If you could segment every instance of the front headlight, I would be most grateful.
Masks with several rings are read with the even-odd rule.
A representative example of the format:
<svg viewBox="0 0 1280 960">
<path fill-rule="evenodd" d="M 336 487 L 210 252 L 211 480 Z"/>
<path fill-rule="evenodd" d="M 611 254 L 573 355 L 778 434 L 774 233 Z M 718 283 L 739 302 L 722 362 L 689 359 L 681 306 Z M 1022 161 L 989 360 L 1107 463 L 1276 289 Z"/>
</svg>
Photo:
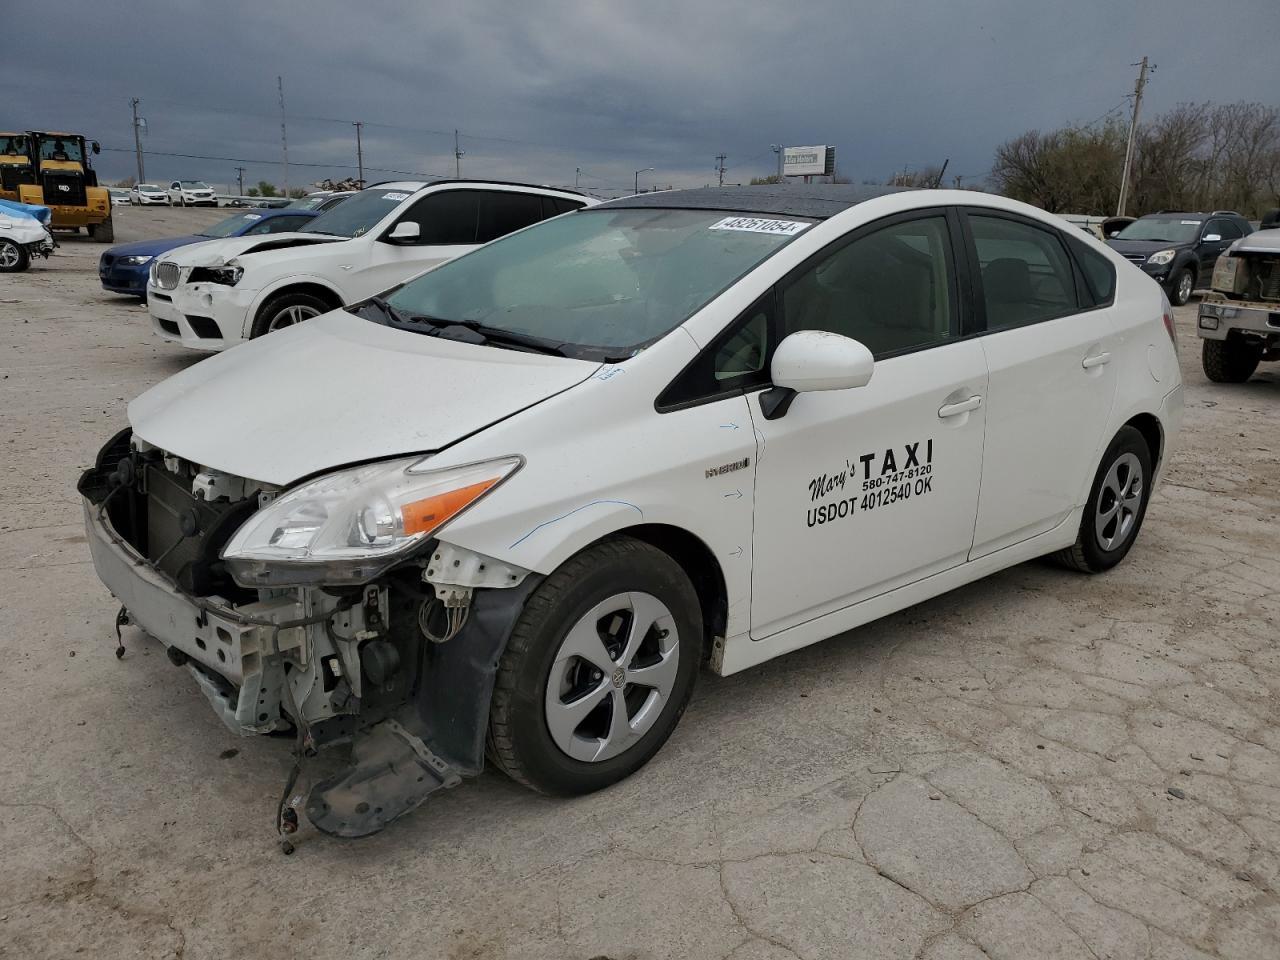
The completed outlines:
<svg viewBox="0 0 1280 960">
<path fill-rule="evenodd" d="M 127 266 L 136 266 L 148 263 L 153 258 L 149 256 L 127 256 L 119 259 L 118 263 Z"/>
<path fill-rule="evenodd" d="M 230 286 L 234 286 L 243 275 L 243 268 L 239 266 L 222 266 L 220 267 L 197 267 L 193 268 L 188 278 L 188 282 L 192 283 L 203 282 L 210 282 Z"/>
<path fill-rule="evenodd" d="M 377 463 L 333 473 L 300 485 L 267 504 L 240 527 L 221 553 L 235 581 L 247 587 L 315 584 L 356 585 L 368 582 L 412 553 L 439 529 L 513 474 L 524 461 L 514 456 L 471 465 L 431 470 L 429 458 L 418 457 Z"/>
<path fill-rule="evenodd" d="M 1155 253 L 1149 256 L 1147 262 L 1153 265 L 1165 265 L 1172 261 L 1176 254 L 1176 251 L 1172 249 L 1166 249 Z"/>
</svg>

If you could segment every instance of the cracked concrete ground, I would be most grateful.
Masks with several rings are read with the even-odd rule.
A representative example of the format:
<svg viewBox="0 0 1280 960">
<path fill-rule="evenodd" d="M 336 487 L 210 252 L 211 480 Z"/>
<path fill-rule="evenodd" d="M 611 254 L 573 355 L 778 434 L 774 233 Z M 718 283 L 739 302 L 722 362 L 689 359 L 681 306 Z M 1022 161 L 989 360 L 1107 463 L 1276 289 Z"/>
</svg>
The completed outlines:
<svg viewBox="0 0 1280 960">
<path fill-rule="evenodd" d="M 1280 525 L 1280 366 L 1266 367 L 1246 386 L 1213 387 L 1200 372 L 1192 306 L 1178 311 L 1187 402 L 1185 438 L 1133 553 L 1116 571 L 1093 579 L 1030 563 L 734 678 L 705 677 L 672 741 L 643 772 L 607 792 L 568 802 L 539 797 L 492 773 L 442 796 L 380 835 L 357 843 L 312 837 L 287 859 L 273 845 L 272 811 L 289 764 L 287 741 L 235 739 L 155 644 L 130 629 L 125 660 L 112 656 L 114 605 L 89 565 L 73 482 L 107 436 L 124 424 L 126 400 L 195 359 L 152 338 L 142 308 L 99 291 L 92 270 L 99 246 L 68 240 L 52 262 L 0 281 L 0 368 L 9 482 L 0 506 L 0 646 L 5 662 L 0 724 L 0 957 L 259 957 L 626 958 L 1052 960 L 1263 960 L 1280 956 Z M 221 211 L 119 211 L 122 240 L 210 221 Z"/>
</svg>

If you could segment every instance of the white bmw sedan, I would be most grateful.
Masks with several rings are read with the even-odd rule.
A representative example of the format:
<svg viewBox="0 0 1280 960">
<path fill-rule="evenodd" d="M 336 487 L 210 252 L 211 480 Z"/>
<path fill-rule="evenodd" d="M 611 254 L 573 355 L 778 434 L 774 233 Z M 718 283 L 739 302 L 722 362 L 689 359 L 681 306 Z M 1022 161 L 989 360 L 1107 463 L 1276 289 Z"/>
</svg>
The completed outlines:
<svg viewBox="0 0 1280 960">
<path fill-rule="evenodd" d="M 1183 399 L 1169 307 L 1157 285 L 1094 239 L 1036 208 L 967 191 L 880 192 L 835 186 L 674 191 L 611 201 L 517 231 L 392 290 L 188 368 L 140 397 L 80 485 L 95 566 L 123 611 L 185 666 L 226 724 L 241 734 L 296 730 L 300 754 L 350 742 L 351 762 L 278 810 L 282 831 L 306 815 L 322 832 L 367 835 L 491 761 L 521 783 L 557 795 L 598 790 L 640 769 L 672 733 L 702 668 L 729 675 L 1031 558 L 1054 554 L 1075 571 L 1103 573 L 1134 547 L 1153 488 L 1178 436 Z"/>
</svg>

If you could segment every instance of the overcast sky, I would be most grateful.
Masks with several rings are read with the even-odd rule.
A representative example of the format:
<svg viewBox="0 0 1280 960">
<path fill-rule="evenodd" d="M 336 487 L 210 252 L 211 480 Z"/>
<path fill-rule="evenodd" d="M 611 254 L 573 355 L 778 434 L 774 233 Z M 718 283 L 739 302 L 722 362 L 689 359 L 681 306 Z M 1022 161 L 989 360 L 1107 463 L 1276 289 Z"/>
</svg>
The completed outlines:
<svg viewBox="0 0 1280 960">
<path fill-rule="evenodd" d="M 0 127 L 76 130 L 103 143 L 98 169 L 109 180 L 135 173 L 129 98 L 137 96 L 150 130 L 144 139 L 147 179 L 202 178 L 220 184 L 234 180 L 234 160 L 163 157 L 165 152 L 244 160 L 246 183 L 283 180 L 276 75 L 284 76 L 291 186 L 355 173 L 354 120 L 363 120 L 367 179 L 391 179 L 403 172 L 452 175 L 454 128 L 461 130 L 462 174 L 572 185 L 578 167 L 583 189 L 628 190 L 639 167 L 642 184 L 702 185 L 715 179 L 716 153 L 727 153 L 728 183 L 775 170 L 770 144 L 835 144 L 840 170 L 857 181 L 950 160 L 948 176 L 985 177 L 995 144 L 1024 131 L 1125 113 L 1141 55 L 1157 64 L 1142 112 L 1149 115 L 1185 101 L 1252 99 L 1275 104 L 1280 93 L 1280 0 L 913 0 L 906 2 L 699 0 L 632 2 L 558 0 L 419 2 L 309 0 L 305 3 L 61 0 L 51 5 L 2 0 L 8 54 L 0 60 Z"/>
</svg>

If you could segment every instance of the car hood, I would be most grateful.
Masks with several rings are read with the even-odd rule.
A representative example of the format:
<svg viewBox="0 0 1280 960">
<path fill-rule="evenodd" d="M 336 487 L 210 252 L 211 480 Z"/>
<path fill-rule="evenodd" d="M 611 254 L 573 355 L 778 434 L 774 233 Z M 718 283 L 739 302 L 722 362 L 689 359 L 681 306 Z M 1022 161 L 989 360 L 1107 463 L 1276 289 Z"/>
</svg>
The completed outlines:
<svg viewBox="0 0 1280 960">
<path fill-rule="evenodd" d="M 1247 253 L 1280 254 L 1280 229 L 1269 229 L 1255 232 L 1237 240 L 1231 245 L 1229 252 L 1233 254 L 1238 253 Z"/>
<path fill-rule="evenodd" d="M 1132 254 L 1136 255 L 1140 254 L 1149 255 L 1161 250 L 1170 249 L 1180 250 L 1190 248 L 1191 244 L 1163 241 L 1135 240 L 1127 240 L 1113 239 L 1106 242 L 1110 247 L 1122 255 Z"/>
<path fill-rule="evenodd" d="M 210 238 L 195 235 L 186 236 L 155 240 L 149 240 L 117 245 L 108 249 L 107 255 L 117 258 L 128 256 L 157 256 L 175 248 L 205 241 Z"/>
<path fill-rule="evenodd" d="M 172 257 L 165 258 L 182 266 L 200 266 L 221 265 L 229 262 L 233 259 L 248 254 L 299 246 L 345 242 L 348 238 L 327 236 L 323 234 L 292 232 L 212 240 L 189 247 Z"/>
<path fill-rule="evenodd" d="M 213 356 L 158 384 L 129 404 L 128 415 L 135 434 L 146 442 L 200 465 L 271 484 L 284 485 L 310 475 L 358 462 L 438 450 L 583 381 L 600 368 L 600 363 L 475 345 L 384 327 L 338 310 Z"/>
</svg>

